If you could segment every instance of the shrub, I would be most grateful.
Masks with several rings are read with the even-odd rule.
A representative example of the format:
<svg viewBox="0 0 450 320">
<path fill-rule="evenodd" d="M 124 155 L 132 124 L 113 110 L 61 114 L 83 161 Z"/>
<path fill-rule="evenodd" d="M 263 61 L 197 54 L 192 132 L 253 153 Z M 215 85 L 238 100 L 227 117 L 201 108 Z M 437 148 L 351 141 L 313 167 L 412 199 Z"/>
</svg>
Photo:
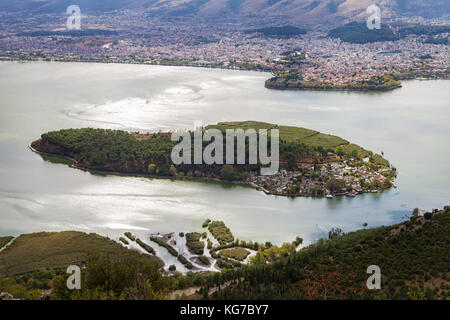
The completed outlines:
<svg viewBox="0 0 450 320">
<path fill-rule="evenodd" d="M 149 164 L 147 170 L 149 174 L 154 175 L 156 173 L 157 169 L 157 165 L 152 163 L 153 164 Z"/>
<path fill-rule="evenodd" d="M 171 246 L 171 245 L 160 239 L 155 237 L 150 237 L 150 240 L 167 249 L 171 255 L 175 256 L 173 257 L 178 257 L 178 253 L 176 249 Z"/>
<path fill-rule="evenodd" d="M 237 176 L 234 168 L 230 165 L 224 165 L 220 171 L 220 175 L 222 179 L 231 181 L 236 179 Z"/>
<path fill-rule="evenodd" d="M 212 220 L 209 219 L 205 220 L 206 221 L 202 224 L 202 228 L 206 228 L 211 222 L 211 221 Z"/>
<path fill-rule="evenodd" d="M 131 234 L 130 232 L 126 232 L 124 235 L 129 239 L 133 241 L 136 241 L 136 237 Z"/>
<path fill-rule="evenodd" d="M 143 242 L 138 238 L 136 239 L 136 243 L 138 243 L 143 249 L 149 253 L 154 255 L 155 253 L 154 249 L 149 245 Z"/>
<path fill-rule="evenodd" d="M 213 221 L 208 227 L 208 229 L 221 245 L 229 243 L 234 241 L 234 238 L 231 232 L 228 227 L 227 228 L 223 221 Z"/>
<path fill-rule="evenodd" d="M 210 261 L 209 261 L 208 257 L 204 256 L 205 255 L 201 255 L 197 257 L 199 258 L 197 259 L 201 260 L 199 261 L 205 265 L 209 265 Z"/>
<path fill-rule="evenodd" d="M 186 244 L 189 249 L 192 253 L 200 255 L 203 254 L 204 248 L 204 242 L 200 241 L 201 235 L 201 234 L 197 232 L 193 232 L 191 233 L 187 233 L 186 236 Z"/>
</svg>

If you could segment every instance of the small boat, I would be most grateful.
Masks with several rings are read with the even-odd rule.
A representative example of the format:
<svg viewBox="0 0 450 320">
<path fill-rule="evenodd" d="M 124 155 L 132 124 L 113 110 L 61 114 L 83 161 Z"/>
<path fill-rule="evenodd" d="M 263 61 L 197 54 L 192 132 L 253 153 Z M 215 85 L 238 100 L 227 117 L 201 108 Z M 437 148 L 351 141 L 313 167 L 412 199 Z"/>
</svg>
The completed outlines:
<svg viewBox="0 0 450 320">
<path fill-rule="evenodd" d="M 329 194 L 325 196 L 327 197 L 325 198 L 332 199 L 335 197 L 333 195 Z"/>
</svg>

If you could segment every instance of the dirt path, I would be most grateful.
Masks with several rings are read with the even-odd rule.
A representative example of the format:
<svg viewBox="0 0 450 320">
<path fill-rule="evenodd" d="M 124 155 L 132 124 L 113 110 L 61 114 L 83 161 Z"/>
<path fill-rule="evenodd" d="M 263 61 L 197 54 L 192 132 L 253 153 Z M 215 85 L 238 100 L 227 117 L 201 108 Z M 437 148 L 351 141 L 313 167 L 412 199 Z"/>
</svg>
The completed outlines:
<svg viewBox="0 0 450 320">
<path fill-rule="evenodd" d="M 193 298 L 191 297 L 197 294 L 197 292 L 202 288 L 198 286 L 194 287 L 190 287 L 185 289 L 180 290 L 176 290 L 170 293 L 169 298 L 171 300 L 175 300 L 182 297 L 189 298 Z M 226 288 L 232 284 L 236 280 L 231 280 L 227 282 L 226 282 L 220 286 L 220 290 L 222 290 Z M 219 287 L 215 286 L 217 287 L 210 288 L 208 292 L 208 296 L 209 296 L 219 291 Z M 237 280 L 242 282 L 243 278 L 242 278 L 241 278 Z"/>
</svg>

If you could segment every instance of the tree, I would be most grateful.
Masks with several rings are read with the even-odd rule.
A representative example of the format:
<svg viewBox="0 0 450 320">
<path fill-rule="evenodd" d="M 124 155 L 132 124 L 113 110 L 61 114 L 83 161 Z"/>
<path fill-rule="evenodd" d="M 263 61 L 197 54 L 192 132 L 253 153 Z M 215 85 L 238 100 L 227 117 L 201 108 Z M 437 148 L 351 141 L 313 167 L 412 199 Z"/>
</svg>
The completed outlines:
<svg viewBox="0 0 450 320">
<path fill-rule="evenodd" d="M 261 252 L 257 252 L 255 256 L 251 258 L 251 264 L 254 265 L 264 265 L 266 262 L 266 260 L 263 253 Z"/>
<path fill-rule="evenodd" d="M 328 233 L 328 238 L 331 239 L 338 237 L 339 237 L 345 234 L 341 228 L 332 228 Z"/>
<path fill-rule="evenodd" d="M 220 171 L 220 175 L 222 179 L 231 181 L 236 179 L 236 173 L 232 165 L 224 165 Z"/>
<path fill-rule="evenodd" d="M 250 174 L 247 172 L 242 172 L 240 175 L 240 179 L 244 181 L 248 180 L 250 178 Z"/>
<path fill-rule="evenodd" d="M 416 286 L 410 286 L 408 289 L 408 295 L 409 299 L 414 300 L 427 300 L 424 290 L 423 291 L 419 284 L 416 284 Z"/>
<path fill-rule="evenodd" d="M 65 281 L 68 275 L 64 274 L 55 279 L 55 297 L 61 299 L 92 299 L 96 300 L 101 299 L 106 299 L 153 300 L 159 300 L 167 297 L 170 281 L 167 277 L 163 277 L 160 268 L 159 261 L 147 259 L 149 257 L 133 252 L 122 255 L 101 254 L 95 253 L 89 254 L 87 260 L 87 268 L 83 270 L 81 291 L 71 292 L 66 288 Z"/>
<path fill-rule="evenodd" d="M 169 172 L 171 176 L 176 176 L 178 175 L 178 171 L 177 170 L 174 166 L 175 165 L 171 165 L 169 169 Z"/>
<path fill-rule="evenodd" d="M 345 186 L 345 181 L 341 179 L 330 178 L 326 184 L 326 188 L 331 191 L 334 192 L 338 192 L 342 190 Z"/>
<path fill-rule="evenodd" d="M 339 156 L 344 156 L 345 152 L 344 154 L 344 150 L 343 146 L 339 146 L 335 149 L 335 153 Z"/>
<path fill-rule="evenodd" d="M 295 241 L 294 242 L 295 245 L 298 246 L 303 243 L 303 238 L 302 238 L 298 236 L 297 236 Z"/>
<path fill-rule="evenodd" d="M 155 174 L 156 170 L 157 170 L 157 168 L 156 164 L 152 163 L 148 165 L 148 170 L 147 170 L 149 174 L 153 174 L 151 175 Z"/>
</svg>

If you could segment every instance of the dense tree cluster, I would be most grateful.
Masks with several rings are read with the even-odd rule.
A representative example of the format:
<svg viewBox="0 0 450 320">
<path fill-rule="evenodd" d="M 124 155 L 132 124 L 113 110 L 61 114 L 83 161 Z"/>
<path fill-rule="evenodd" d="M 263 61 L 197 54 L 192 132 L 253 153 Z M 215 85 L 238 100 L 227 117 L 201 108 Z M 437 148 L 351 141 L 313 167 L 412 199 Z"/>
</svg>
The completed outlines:
<svg viewBox="0 0 450 320">
<path fill-rule="evenodd" d="M 413 34 L 414 35 L 435 35 L 443 33 L 450 33 L 450 25 L 418 25 L 413 27 L 401 28 L 399 32 L 401 36 L 405 36 Z"/>
<path fill-rule="evenodd" d="M 277 37 L 283 37 L 287 38 L 305 34 L 307 33 L 307 30 L 303 29 L 293 26 L 284 26 L 280 27 L 265 27 L 263 28 L 246 30 L 245 33 L 260 33 L 264 35 L 264 36 Z"/>
<path fill-rule="evenodd" d="M 75 161 L 76 167 L 108 172 L 114 172 L 172 177 L 208 177 L 231 181 L 236 180 L 246 180 L 249 176 L 249 172 L 258 170 L 261 165 L 208 165 L 204 164 L 198 165 L 182 164 L 176 166 L 172 164 L 171 155 L 172 150 L 176 143 L 171 141 L 168 135 L 151 134 L 142 139 L 142 135 L 115 130 L 85 128 L 83 129 L 68 129 L 50 132 L 42 135 L 40 140 L 34 142 L 32 146 L 39 151 L 71 158 Z M 323 145 L 320 139 L 313 143 L 305 144 L 300 141 L 292 140 L 286 140 L 280 137 L 280 165 L 289 169 L 294 169 L 298 160 L 302 158 L 313 158 L 320 159 L 329 152 L 333 152 L 334 148 L 325 147 L 328 141 L 324 140 Z M 246 159 L 249 159 L 249 138 L 245 142 Z M 237 143 L 235 143 L 235 163 L 237 163 Z M 270 135 L 267 140 L 270 152 Z M 203 142 L 203 147 L 207 146 L 207 142 Z M 194 153 L 193 148 L 191 152 L 193 158 Z M 224 162 L 226 161 L 224 149 Z M 225 140 L 222 145 L 226 146 Z M 194 144 L 192 140 L 192 148 Z"/>
<path fill-rule="evenodd" d="M 283 75 L 278 75 L 266 81 L 265 85 L 267 88 L 280 89 L 293 89 L 316 90 L 339 90 L 372 91 L 385 91 L 394 89 L 400 87 L 401 83 L 395 79 L 392 75 L 375 76 L 368 80 L 364 80 L 353 82 L 349 82 L 341 84 L 337 84 L 329 82 L 324 82 L 302 81 L 300 76 L 296 76 L 294 73 L 290 72 Z"/>
<path fill-rule="evenodd" d="M 51 132 L 42 135 L 42 144 L 36 146 L 51 152 L 74 158 L 80 165 L 90 168 L 107 171 L 119 171 L 127 173 L 147 173 L 147 169 L 151 163 L 155 163 L 159 167 L 154 171 L 162 170 L 162 173 L 169 175 L 170 161 L 170 153 L 174 145 L 169 138 L 151 138 L 143 140 L 136 139 L 133 134 L 123 131 L 86 128 L 84 129 L 70 129 Z"/>
<path fill-rule="evenodd" d="M 381 29 L 377 29 L 369 30 L 366 23 L 351 22 L 343 26 L 341 26 L 331 30 L 328 35 L 333 38 L 340 38 L 342 41 L 361 44 L 368 43 L 383 41 L 391 41 L 398 40 L 399 36 L 395 34 L 387 25 L 383 24 L 381 25 Z"/>
<path fill-rule="evenodd" d="M 63 274 L 54 279 L 54 289 L 53 298 L 61 299 L 104 300 L 126 299 L 131 300 L 140 300 L 144 299 L 157 300 L 168 298 L 167 297 L 171 284 L 169 277 L 164 277 L 159 264 L 155 261 L 149 261 L 143 256 L 137 253 L 119 256 L 116 256 L 93 253 L 89 255 L 86 268 L 82 270 L 81 283 L 81 290 L 68 290 L 66 284 L 69 274 Z"/>
<path fill-rule="evenodd" d="M 425 40 L 424 43 L 432 44 L 436 44 L 438 45 L 440 44 L 449 45 L 450 43 L 448 35 L 447 37 L 430 37 Z"/>
</svg>

